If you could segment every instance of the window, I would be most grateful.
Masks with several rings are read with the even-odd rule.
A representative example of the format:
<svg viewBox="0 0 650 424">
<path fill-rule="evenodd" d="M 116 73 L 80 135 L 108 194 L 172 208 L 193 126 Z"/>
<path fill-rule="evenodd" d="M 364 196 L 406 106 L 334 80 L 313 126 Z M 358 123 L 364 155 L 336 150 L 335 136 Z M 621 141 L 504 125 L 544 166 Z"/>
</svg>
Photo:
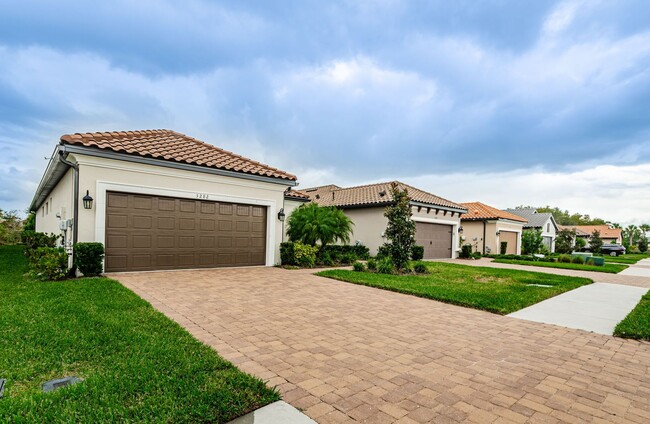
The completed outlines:
<svg viewBox="0 0 650 424">
<path fill-rule="evenodd" d="M 49 202 L 46 202 L 45 207 L 45 213 L 46 215 L 49 214 Z"/>
<path fill-rule="evenodd" d="M 547 227 L 546 231 L 547 233 L 550 232 L 550 223 L 547 223 Z"/>
</svg>

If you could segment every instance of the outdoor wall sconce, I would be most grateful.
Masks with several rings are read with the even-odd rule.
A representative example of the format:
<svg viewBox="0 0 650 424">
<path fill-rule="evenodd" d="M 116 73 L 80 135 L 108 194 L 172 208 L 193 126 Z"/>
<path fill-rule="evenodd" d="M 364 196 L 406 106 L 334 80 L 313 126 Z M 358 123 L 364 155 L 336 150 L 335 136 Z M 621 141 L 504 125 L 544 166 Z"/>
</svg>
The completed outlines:
<svg viewBox="0 0 650 424">
<path fill-rule="evenodd" d="M 458 232 L 461 233 L 463 232 L 463 228 L 461 225 L 458 229 Z"/>
<path fill-rule="evenodd" d="M 278 219 L 282 222 L 284 222 L 286 216 L 283 208 L 282 207 L 278 213 Z"/>
<path fill-rule="evenodd" d="M 497 231 L 496 234 L 496 236 L 500 236 L 500 231 Z"/>
<path fill-rule="evenodd" d="M 85 196 L 83 198 L 83 203 L 84 209 L 92 209 L 93 199 L 89 194 L 89 190 L 87 190 L 87 192 Z"/>
</svg>

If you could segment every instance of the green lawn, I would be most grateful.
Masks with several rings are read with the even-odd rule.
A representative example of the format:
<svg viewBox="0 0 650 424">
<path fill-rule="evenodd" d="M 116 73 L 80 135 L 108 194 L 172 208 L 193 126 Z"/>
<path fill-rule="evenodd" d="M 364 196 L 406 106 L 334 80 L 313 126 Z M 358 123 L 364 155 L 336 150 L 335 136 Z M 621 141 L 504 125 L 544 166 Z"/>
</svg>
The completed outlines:
<svg viewBox="0 0 650 424">
<path fill-rule="evenodd" d="M 605 262 L 611 263 L 634 264 L 643 259 L 649 258 L 650 255 L 646 254 L 627 254 L 619 256 L 613 257 L 615 256 L 605 256 Z"/>
<path fill-rule="evenodd" d="M 645 340 L 650 341 L 650 292 L 647 292 L 642 298 L 638 305 L 630 312 L 626 318 L 617 325 L 614 331 L 614 335 L 621 337 Z"/>
<path fill-rule="evenodd" d="M 26 269 L 21 246 L 0 246 L 0 378 L 7 378 L 4 398 L 0 399 L 0 422 L 224 422 L 279 399 L 278 393 L 259 380 L 240 371 L 207 346 L 196 340 L 186 331 L 116 281 L 104 278 L 92 278 L 52 282 L 36 282 L 23 277 Z M 73 375 L 84 379 L 79 384 L 47 393 L 42 393 L 41 386 L 47 380 Z"/>
<path fill-rule="evenodd" d="M 606 263 L 602 266 L 595 266 L 583 264 L 579 264 L 555 262 L 529 261 L 522 260 L 500 259 L 494 259 L 493 262 L 497 263 L 501 263 L 523 265 L 539 267 L 553 268 L 600 272 L 607 273 L 611 273 L 615 274 L 627 268 L 627 265 L 610 263 Z"/>
<path fill-rule="evenodd" d="M 406 275 L 402 276 L 340 270 L 328 270 L 317 273 L 317 275 L 358 284 L 404 293 L 502 314 L 508 314 L 551 297 L 593 282 L 589 279 L 570 277 L 532 272 L 481 267 L 435 262 L 426 262 L 430 275 Z M 553 287 L 532 286 L 528 284 L 545 284 Z"/>
</svg>

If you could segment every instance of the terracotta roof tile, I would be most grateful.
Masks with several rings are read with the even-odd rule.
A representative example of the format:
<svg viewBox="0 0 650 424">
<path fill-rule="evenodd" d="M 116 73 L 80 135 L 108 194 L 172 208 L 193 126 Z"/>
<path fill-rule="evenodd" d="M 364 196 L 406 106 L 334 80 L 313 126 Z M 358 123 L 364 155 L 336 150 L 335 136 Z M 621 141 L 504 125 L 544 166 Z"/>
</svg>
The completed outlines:
<svg viewBox="0 0 650 424">
<path fill-rule="evenodd" d="M 526 223 L 526 219 L 516 215 L 479 202 L 469 202 L 467 203 L 460 203 L 469 211 L 465 214 L 461 215 L 461 220 L 475 220 L 498 219 L 504 219 Z"/>
<path fill-rule="evenodd" d="M 296 181 L 296 176 L 286 172 L 219 148 L 188 136 L 170 130 L 160 129 L 153 130 L 85 133 L 68 134 L 61 137 L 61 143 L 66 144 L 77 145 L 108 150 L 116 152 L 190 164 L 268 177 L 284 179 L 292 181 Z"/>
<path fill-rule="evenodd" d="M 391 186 L 392 182 L 386 182 L 354 187 L 344 188 L 334 185 L 330 185 L 311 188 L 302 190 L 310 196 L 311 200 L 322 206 L 353 207 L 358 206 L 365 206 L 385 204 L 392 202 Z M 440 206 L 464 210 L 463 206 L 432 194 L 400 182 L 395 181 L 400 189 L 406 189 L 411 200 L 417 202 L 428 204 L 435 206 Z"/>
<path fill-rule="evenodd" d="M 289 189 L 285 190 L 284 195 L 285 198 L 290 199 L 295 199 L 304 201 L 308 201 L 310 200 L 310 196 L 306 193 L 302 191 L 289 188 Z"/>
<path fill-rule="evenodd" d="M 575 229 L 577 235 L 586 236 L 591 236 L 595 230 L 599 230 L 601 238 L 613 238 L 620 239 L 622 235 L 622 229 L 618 228 L 611 228 L 607 225 L 582 225 L 580 226 L 560 226 L 560 229 Z"/>
</svg>

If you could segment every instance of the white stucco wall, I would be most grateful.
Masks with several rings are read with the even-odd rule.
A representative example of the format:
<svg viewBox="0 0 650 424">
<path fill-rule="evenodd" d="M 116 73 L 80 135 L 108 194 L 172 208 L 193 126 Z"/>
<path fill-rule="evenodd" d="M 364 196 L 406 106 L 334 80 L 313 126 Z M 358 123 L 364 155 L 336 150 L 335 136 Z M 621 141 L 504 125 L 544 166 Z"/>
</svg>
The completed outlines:
<svg viewBox="0 0 650 424">
<path fill-rule="evenodd" d="M 482 253 L 484 252 L 483 248 L 484 244 L 492 254 L 498 254 L 500 250 L 500 237 L 496 235 L 497 232 L 506 231 L 517 233 L 517 254 L 521 254 L 521 236 L 523 229 L 523 224 L 519 224 L 511 221 L 495 220 L 488 220 L 485 224 L 485 241 L 484 238 L 484 232 L 483 221 L 462 221 L 464 244 L 472 244 L 473 250 Z"/>
<path fill-rule="evenodd" d="M 94 200 L 93 210 L 86 210 L 80 204 L 79 213 L 79 241 L 96 241 L 104 243 L 106 191 L 117 191 L 194 199 L 200 199 L 262 205 L 267 206 L 267 265 L 273 265 L 279 262 L 279 244 L 282 239 L 282 224 L 277 217 L 277 213 L 284 203 L 284 190 L 289 186 L 246 179 L 176 169 L 88 156 L 78 154 L 72 155 L 67 159 L 79 162 L 79 183 L 80 197 L 84 196 L 87 189 Z"/>
<path fill-rule="evenodd" d="M 354 222 L 353 231 L 350 242 L 353 244 L 358 241 L 369 248 L 371 255 L 375 255 L 378 249 L 385 241 L 383 234 L 386 228 L 388 221 L 384 215 L 385 207 L 370 207 L 362 208 L 344 209 L 344 213 Z M 453 257 L 456 257 L 458 248 L 458 228 L 460 221 L 458 214 L 456 214 L 452 217 L 450 211 L 446 214 L 442 211 L 436 213 L 434 209 L 421 208 L 413 207 L 412 210 L 413 214 L 412 219 L 417 222 L 428 222 L 449 225 L 453 225 L 453 234 L 452 247 Z"/>
<path fill-rule="evenodd" d="M 66 247 L 69 248 L 72 240 L 72 229 L 70 228 L 66 231 L 61 231 L 58 223 L 62 220 L 73 219 L 73 204 L 74 200 L 73 191 L 73 170 L 70 168 L 59 182 L 36 212 L 36 231 L 40 232 L 57 234 L 65 236 Z M 60 218 L 56 216 L 59 214 Z"/>
</svg>

